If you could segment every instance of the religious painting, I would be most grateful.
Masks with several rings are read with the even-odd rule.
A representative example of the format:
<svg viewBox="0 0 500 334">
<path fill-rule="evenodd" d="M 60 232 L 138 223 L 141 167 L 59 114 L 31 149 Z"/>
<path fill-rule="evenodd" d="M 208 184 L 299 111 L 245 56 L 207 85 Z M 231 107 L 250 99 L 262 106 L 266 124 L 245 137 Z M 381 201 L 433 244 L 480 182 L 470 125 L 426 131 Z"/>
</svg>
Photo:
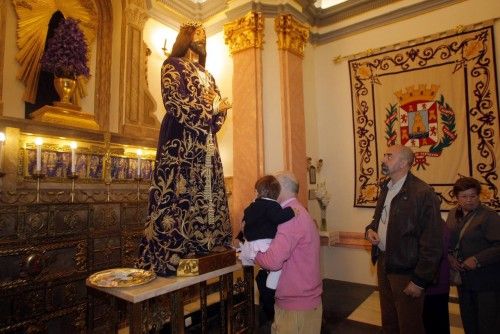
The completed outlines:
<svg viewBox="0 0 500 334">
<path fill-rule="evenodd" d="M 94 154 L 90 156 L 89 171 L 88 178 L 95 180 L 97 180 L 102 179 L 103 175 L 103 155 L 98 155 Z"/>
<path fill-rule="evenodd" d="M 380 166 L 384 151 L 389 145 L 400 144 L 412 148 L 416 157 L 412 170 L 414 174 L 434 187 L 442 202 L 441 209 L 447 210 L 456 204 L 451 192 L 453 183 L 460 177 L 469 176 L 478 179 L 482 185 L 481 201 L 491 207 L 500 211 L 499 178 L 497 170 L 497 159 L 500 154 L 498 98 L 494 51 L 493 26 L 480 27 L 469 27 L 460 32 L 439 33 L 439 38 L 427 38 L 398 49 L 355 59 L 349 62 L 352 98 L 355 147 L 355 191 L 354 206 L 365 207 L 374 207 L 379 193 L 379 183 L 382 178 Z"/>
<path fill-rule="evenodd" d="M 137 167 L 137 159 L 128 159 L 128 166 L 127 175 L 127 179 L 133 179 L 137 177 L 138 176 Z M 141 162 L 142 164 L 142 161 Z"/>
<path fill-rule="evenodd" d="M 88 167 L 88 161 L 89 155 L 85 154 L 76 154 L 75 172 L 78 176 L 80 178 L 85 178 L 87 177 Z"/>
<path fill-rule="evenodd" d="M 41 173 L 45 175 L 45 177 L 50 178 L 65 178 L 68 174 L 70 167 L 70 152 L 63 152 L 52 150 L 42 150 L 40 159 L 41 163 Z M 27 149 L 26 152 L 26 158 L 25 165 L 26 163 L 25 175 L 29 176 L 33 174 L 36 168 L 36 149 Z"/>
<path fill-rule="evenodd" d="M 128 177 L 128 158 L 117 156 L 112 156 L 111 159 L 111 175 L 112 179 L 119 180 L 126 180 Z"/>
<path fill-rule="evenodd" d="M 46 177 L 57 178 L 62 178 L 66 177 L 69 171 L 70 167 L 70 152 L 44 151 L 42 155 L 42 166 L 46 167 L 41 169 L 45 171 Z"/>
<path fill-rule="evenodd" d="M 150 180 L 151 178 L 153 168 L 154 168 L 152 160 L 144 160 L 142 161 L 141 162 L 141 175 L 144 180 Z"/>
<path fill-rule="evenodd" d="M 26 153 L 26 160 L 25 167 L 26 165 L 25 175 L 28 176 L 32 175 L 34 172 L 36 168 L 36 150 L 32 149 L 30 149 L 25 151 Z"/>
</svg>

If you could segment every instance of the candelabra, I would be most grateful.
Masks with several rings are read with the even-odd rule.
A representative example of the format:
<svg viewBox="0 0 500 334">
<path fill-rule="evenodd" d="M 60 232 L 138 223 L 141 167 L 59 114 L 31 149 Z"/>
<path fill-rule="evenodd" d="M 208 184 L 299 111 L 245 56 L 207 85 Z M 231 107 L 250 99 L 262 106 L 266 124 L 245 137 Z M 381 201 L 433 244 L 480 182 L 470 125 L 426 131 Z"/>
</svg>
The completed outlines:
<svg viewBox="0 0 500 334">
<path fill-rule="evenodd" d="M 40 203 L 40 186 L 41 178 L 42 180 L 45 176 L 45 174 L 40 171 L 42 170 L 36 170 L 32 173 L 32 177 L 37 180 L 36 181 L 37 185 L 36 186 L 36 203 Z"/>
<path fill-rule="evenodd" d="M 74 172 L 70 172 L 67 177 L 70 179 L 71 179 L 71 191 L 70 193 L 71 203 L 74 203 L 75 193 L 75 182 L 79 175 Z"/>
<path fill-rule="evenodd" d="M 138 176 L 139 177 L 135 177 L 135 180 L 137 184 L 137 200 L 139 203 L 140 199 L 140 184 L 143 179 L 142 177 Z"/>
</svg>

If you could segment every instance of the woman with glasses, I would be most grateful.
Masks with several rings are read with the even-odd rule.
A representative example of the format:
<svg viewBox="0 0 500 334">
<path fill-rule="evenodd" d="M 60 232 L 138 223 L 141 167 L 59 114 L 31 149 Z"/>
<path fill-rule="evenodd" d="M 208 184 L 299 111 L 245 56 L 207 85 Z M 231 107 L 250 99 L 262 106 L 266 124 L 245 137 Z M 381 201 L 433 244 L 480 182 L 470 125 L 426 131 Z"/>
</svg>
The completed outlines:
<svg viewBox="0 0 500 334">
<path fill-rule="evenodd" d="M 491 209 L 481 204 L 480 199 L 481 185 L 475 178 L 463 177 L 456 181 L 453 187 L 453 194 L 457 200 L 457 207 L 451 210 L 448 215 L 447 224 L 451 232 L 450 241 L 449 257 L 450 266 L 460 273 L 461 283 L 458 287 L 460 308 L 463 325 L 466 334 L 498 333 L 500 326 L 500 220 L 498 214 Z"/>
</svg>

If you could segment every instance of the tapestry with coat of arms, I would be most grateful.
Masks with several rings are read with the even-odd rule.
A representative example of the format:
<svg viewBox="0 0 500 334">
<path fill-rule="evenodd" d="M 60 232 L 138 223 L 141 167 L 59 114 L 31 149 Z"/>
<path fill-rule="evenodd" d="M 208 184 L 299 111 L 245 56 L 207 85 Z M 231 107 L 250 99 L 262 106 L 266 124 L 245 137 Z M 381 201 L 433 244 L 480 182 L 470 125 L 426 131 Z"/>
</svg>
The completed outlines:
<svg viewBox="0 0 500 334">
<path fill-rule="evenodd" d="M 411 171 L 433 187 L 442 200 L 441 209 L 448 210 L 456 204 L 452 194 L 452 186 L 459 177 L 468 176 L 476 178 L 482 184 L 481 201 L 500 212 L 499 181 L 497 162 L 500 153 L 498 97 L 494 49 L 493 26 L 484 26 L 480 28 L 469 27 L 457 32 L 440 34 L 435 38 L 392 50 L 371 55 L 349 61 L 351 84 L 355 146 L 355 192 L 354 207 L 374 207 L 379 193 L 379 183 L 382 177 L 381 162 L 386 148 L 394 144 L 401 144 L 412 148 L 416 158 Z"/>
</svg>

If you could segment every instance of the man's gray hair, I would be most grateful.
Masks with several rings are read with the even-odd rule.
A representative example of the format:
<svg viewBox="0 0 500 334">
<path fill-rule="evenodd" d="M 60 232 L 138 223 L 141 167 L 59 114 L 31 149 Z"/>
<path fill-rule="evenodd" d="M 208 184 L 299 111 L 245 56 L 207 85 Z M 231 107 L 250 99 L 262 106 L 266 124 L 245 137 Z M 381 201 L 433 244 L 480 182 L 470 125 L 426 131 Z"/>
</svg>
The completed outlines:
<svg viewBox="0 0 500 334">
<path fill-rule="evenodd" d="M 401 159 L 407 162 L 408 167 L 411 168 L 413 164 L 415 157 L 415 155 L 412 149 L 406 146 L 402 145 L 401 144 L 401 149 L 400 153 L 401 155 Z"/>
<path fill-rule="evenodd" d="M 295 176 L 292 172 L 288 171 L 281 171 L 274 174 L 274 175 L 279 182 L 282 187 L 291 192 L 295 194 L 298 194 L 299 190 L 299 184 L 296 177 Z"/>
</svg>

